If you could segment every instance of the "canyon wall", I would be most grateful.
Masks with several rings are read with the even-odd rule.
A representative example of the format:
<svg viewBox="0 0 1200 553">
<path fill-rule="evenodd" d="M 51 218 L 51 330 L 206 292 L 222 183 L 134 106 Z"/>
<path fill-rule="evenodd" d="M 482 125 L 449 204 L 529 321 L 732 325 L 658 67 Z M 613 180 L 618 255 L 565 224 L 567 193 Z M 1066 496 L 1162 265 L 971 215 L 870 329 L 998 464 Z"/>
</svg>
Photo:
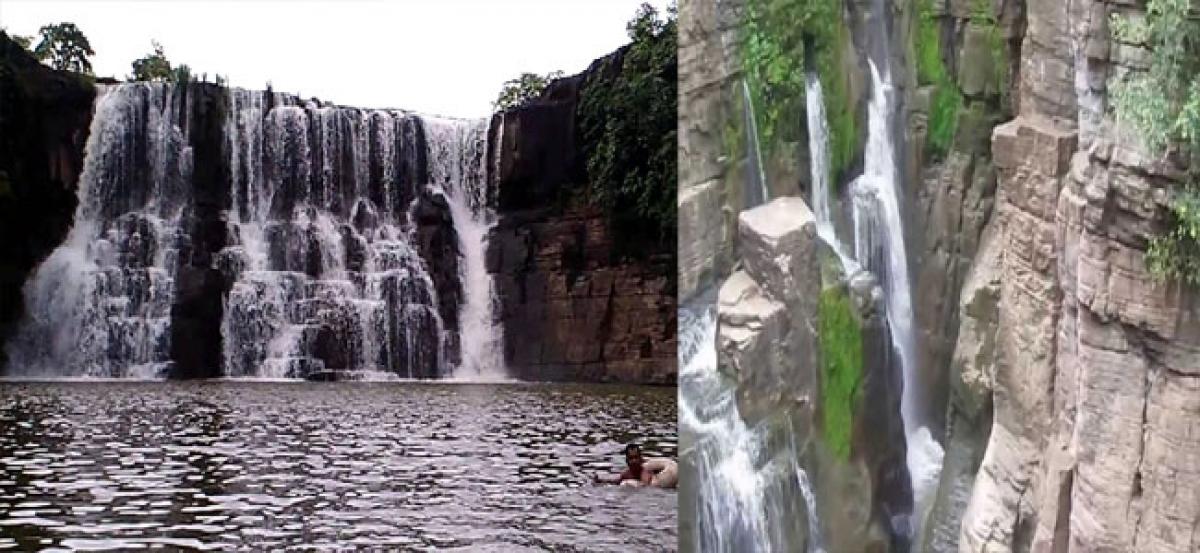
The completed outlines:
<svg viewBox="0 0 1200 553">
<path fill-rule="evenodd" d="M 918 518 L 915 549 L 933 551 L 1193 551 L 1199 549 L 1200 497 L 1190 486 L 1200 468 L 1200 300 L 1196 291 L 1152 278 L 1144 263 L 1148 240 L 1165 229 L 1170 189 L 1181 186 L 1186 175 L 1171 157 L 1142 149 L 1134 132 L 1115 125 L 1107 100 L 1110 83 L 1149 64 L 1145 48 L 1112 40 L 1109 27 L 1111 13 L 1139 15 L 1139 2 L 1084 0 L 1057 2 L 933 0 L 883 3 L 890 26 L 903 132 L 899 153 L 912 275 L 920 373 L 917 380 L 937 415 L 933 430 L 947 450 L 936 499 Z M 746 208 L 747 155 L 724 144 L 722 130 L 743 118 L 737 99 L 742 73 L 737 49 L 745 2 L 690 2 L 681 5 L 680 156 L 680 298 L 689 301 L 724 281 L 717 303 L 720 365 L 737 387 L 738 405 L 752 424 L 795 410 L 784 398 L 808 397 L 819 406 L 825 400 L 810 360 L 765 343 L 787 344 L 796 326 L 779 322 L 788 318 L 812 321 L 812 309 L 789 310 L 779 287 L 749 275 L 761 254 L 737 221 Z M 863 47 L 861 16 L 870 2 L 842 3 L 857 48 Z M 862 122 L 862 66 L 849 74 L 850 107 Z M 769 184 L 787 196 L 808 191 L 807 177 L 799 170 L 798 183 Z M 783 259 L 805 250 L 794 240 L 766 258 Z M 845 231 L 846 197 L 834 206 L 834 225 Z M 819 431 L 801 422 L 791 427 L 802 442 Z M 792 281 L 808 295 L 819 294 L 807 276 Z M 801 145 L 788 165 L 803 168 L 808 153 Z M 838 514 L 822 509 L 826 539 Z M 886 482 L 879 474 L 858 482 Z M 796 224 L 803 210 L 791 209 Z"/>
<path fill-rule="evenodd" d="M 989 441 L 963 518 L 959 551 L 1194 551 L 1199 548 L 1200 498 L 1192 484 L 1200 474 L 1200 438 L 1195 431 L 1200 415 L 1200 304 L 1195 290 L 1153 279 L 1144 262 L 1148 239 L 1164 228 L 1169 188 L 1180 186 L 1185 176 L 1169 157 L 1142 149 L 1135 133 L 1114 123 L 1106 102 L 1110 84 L 1130 70 L 1144 70 L 1147 57 L 1142 47 L 1113 41 L 1109 28 L 1109 14 L 1138 12 L 1129 2 L 1029 3 L 1021 54 L 1016 119 L 994 129 L 991 146 L 999 177 L 996 212 L 987 232 L 996 243 L 982 249 L 974 262 L 976 277 L 964 295 L 954 374 L 973 397 L 990 398 L 994 409 Z"/>
</svg>

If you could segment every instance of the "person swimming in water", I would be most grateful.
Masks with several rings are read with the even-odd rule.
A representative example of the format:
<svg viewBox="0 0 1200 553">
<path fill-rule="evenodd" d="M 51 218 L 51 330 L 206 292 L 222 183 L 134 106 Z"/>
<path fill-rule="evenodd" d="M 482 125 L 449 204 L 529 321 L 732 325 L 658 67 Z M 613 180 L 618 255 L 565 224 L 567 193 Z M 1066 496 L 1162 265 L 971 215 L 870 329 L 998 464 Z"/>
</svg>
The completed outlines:
<svg viewBox="0 0 1200 553">
<path fill-rule="evenodd" d="M 639 445 L 630 443 L 625 447 L 625 453 L 627 468 L 616 478 L 606 478 L 597 474 L 596 480 L 600 482 L 625 486 L 650 486 L 662 488 L 675 488 L 678 480 L 676 463 L 670 459 L 662 458 L 644 458 Z"/>
</svg>

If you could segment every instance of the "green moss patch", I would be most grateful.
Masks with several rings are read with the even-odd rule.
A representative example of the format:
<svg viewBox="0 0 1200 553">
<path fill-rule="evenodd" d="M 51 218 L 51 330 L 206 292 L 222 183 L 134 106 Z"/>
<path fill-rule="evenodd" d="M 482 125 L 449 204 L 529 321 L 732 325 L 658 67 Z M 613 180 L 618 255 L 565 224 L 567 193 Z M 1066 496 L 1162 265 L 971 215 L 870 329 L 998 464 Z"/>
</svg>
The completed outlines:
<svg viewBox="0 0 1200 553">
<path fill-rule="evenodd" d="M 930 0 L 919 0 L 918 5 L 917 29 L 914 35 L 918 84 L 933 86 L 928 117 L 928 132 L 925 147 L 926 153 L 937 159 L 944 158 L 953 143 L 956 127 L 958 111 L 963 102 L 962 96 L 946 68 L 941 56 L 941 36 L 939 23 L 933 14 Z"/>
<path fill-rule="evenodd" d="M 826 442 L 835 455 L 842 459 L 849 459 L 854 422 L 853 418 L 863 378 L 863 353 L 861 328 L 854 315 L 851 300 L 842 288 L 830 288 L 822 291 L 819 306 L 819 338 L 821 389 L 822 431 Z"/>
</svg>

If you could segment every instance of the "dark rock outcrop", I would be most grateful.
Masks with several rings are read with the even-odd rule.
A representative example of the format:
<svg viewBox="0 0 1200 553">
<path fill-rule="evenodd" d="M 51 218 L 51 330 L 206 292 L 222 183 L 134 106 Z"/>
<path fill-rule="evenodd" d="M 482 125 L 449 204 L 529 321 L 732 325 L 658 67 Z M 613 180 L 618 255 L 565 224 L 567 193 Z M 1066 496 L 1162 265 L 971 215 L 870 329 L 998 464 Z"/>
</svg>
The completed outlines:
<svg viewBox="0 0 1200 553">
<path fill-rule="evenodd" d="M 74 190 L 83 166 L 84 147 L 88 136 L 95 89 L 89 78 L 75 73 L 56 71 L 41 65 L 4 32 L 0 32 L 0 343 L 5 343 L 23 309 L 22 286 L 32 269 L 61 242 L 70 226 L 76 202 Z M 5 365 L 5 352 L 0 348 L 0 366 Z"/>
<path fill-rule="evenodd" d="M 464 295 L 463 284 L 460 278 L 460 256 L 458 239 L 447 199 L 442 192 L 423 193 L 419 196 L 413 212 L 416 229 L 417 249 L 422 259 L 426 260 L 439 300 L 438 310 L 446 329 L 456 331 L 460 328 L 459 311 Z M 447 353 L 449 362 L 458 363 L 461 351 L 458 332 L 451 332 L 448 336 Z"/>
<path fill-rule="evenodd" d="M 546 207 L 561 194 L 587 182 L 586 164 L 577 130 L 576 114 L 581 92 L 586 76 L 585 72 L 551 82 L 539 98 L 520 107 L 493 116 L 489 139 L 493 144 L 500 143 L 502 148 L 489 147 L 489 167 L 497 167 L 495 199 L 499 212 L 506 212 Z"/>
<path fill-rule="evenodd" d="M 191 203 L 185 227 L 190 230 L 186 243 L 181 245 L 176 272 L 176 296 L 171 308 L 171 375 L 177 378 L 219 377 L 222 364 L 221 324 L 224 298 L 230 286 L 214 263 L 214 256 L 226 246 L 226 229 L 222 214 L 230 205 L 230 168 L 223 148 L 224 142 L 223 123 L 228 106 L 224 90 L 214 85 L 198 84 L 186 88 L 181 101 L 191 107 L 190 117 L 180 122 L 185 125 L 190 121 L 192 126 L 183 130 L 189 134 L 194 159 L 191 186 Z"/>
</svg>

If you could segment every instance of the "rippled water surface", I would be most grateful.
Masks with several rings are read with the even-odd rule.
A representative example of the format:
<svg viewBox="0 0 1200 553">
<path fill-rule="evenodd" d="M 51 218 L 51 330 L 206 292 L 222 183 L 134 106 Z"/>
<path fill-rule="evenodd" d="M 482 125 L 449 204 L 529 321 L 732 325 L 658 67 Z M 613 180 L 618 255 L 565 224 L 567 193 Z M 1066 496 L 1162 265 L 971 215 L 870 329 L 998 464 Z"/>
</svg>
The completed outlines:
<svg viewBox="0 0 1200 553">
<path fill-rule="evenodd" d="M 592 485 L 594 473 L 618 470 L 624 441 L 640 440 L 650 455 L 676 456 L 676 401 L 674 388 L 531 384 L 495 385 L 404 383 L 279 383 L 219 381 L 215 382 L 114 382 L 0 383 L 0 548 L 128 549 L 146 547 L 222 549 L 342 549 L 355 546 L 400 550 L 565 551 L 673 551 L 676 541 L 676 497 L 673 491 Z"/>
</svg>

